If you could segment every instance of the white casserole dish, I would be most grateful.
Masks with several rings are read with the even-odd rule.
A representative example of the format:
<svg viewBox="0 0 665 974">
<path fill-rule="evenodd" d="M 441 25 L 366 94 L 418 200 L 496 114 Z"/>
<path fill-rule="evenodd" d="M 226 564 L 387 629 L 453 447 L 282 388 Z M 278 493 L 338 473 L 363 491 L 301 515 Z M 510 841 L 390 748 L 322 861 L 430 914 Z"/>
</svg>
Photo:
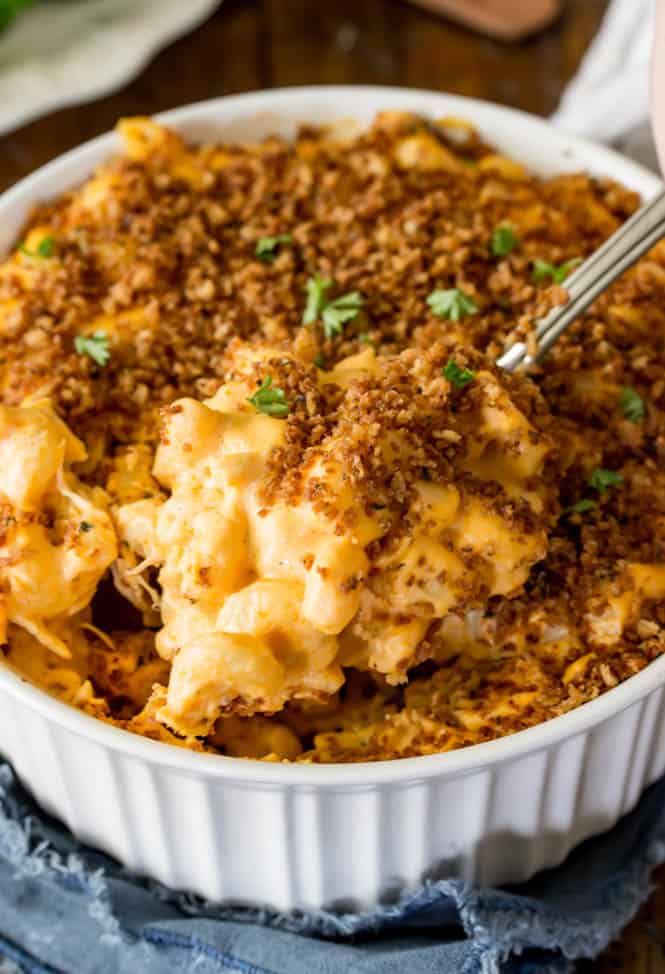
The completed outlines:
<svg viewBox="0 0 665 974">
<path fill-rule="evenodd" d="M 137 872 L 216 900 L 269 905 L 283 911 L 294 907 L 371 906 L 386 889 L 417 884 L 427 877 L 456 876 L 484 884 L 514 882 L 561 861 L 576 843 L 610 826 L 636 803 L 643 789 L 665 771 L 665 656 L 633 678 L 573 712 L 509 737 L 446 754 L 369 764 L 315 766 L 274 764 L 194 753 L 129 734 L 65 706 L 0 665 L 0 748 L 41 805 L 63 820 L 83 840 L 108 852 Z M 562 135 L 538 118 L 487 103 L 423 91 L 362 87 L 309 87 L 217 99 L 159 116 L 191 139 L 257 139 L 274 131 L 289 137 L 299 123 L 351 118 L 366 124 L 379 109 L 408 109 L 432 116 L 459 115 L 473 121 L 487 140 L 542 174 L 584 169 L 613 177 L 650 198 L 661 186 L 655 175 L 601 147 Z M 0 249 L 10 248 L 32 204 L 75 186 L 117 147 L 114 135 L 105 135 L 69 153 L 30 176 L 0 198 Z"/>
</svg>

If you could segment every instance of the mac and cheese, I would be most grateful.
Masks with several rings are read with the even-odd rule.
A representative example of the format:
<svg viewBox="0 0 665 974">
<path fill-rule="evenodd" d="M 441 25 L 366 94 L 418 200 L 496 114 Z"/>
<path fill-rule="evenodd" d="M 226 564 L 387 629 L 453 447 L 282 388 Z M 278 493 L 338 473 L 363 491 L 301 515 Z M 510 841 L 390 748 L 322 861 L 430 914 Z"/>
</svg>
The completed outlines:
<svg viewBox="0 0 665 974">
<path fill-rule="evenodd" d="M 37 208 L 14 252 L 0 266 L 0 640 L 6 663 L 66 702 L 133 732 L 188 748 L 274 760 L 356 761 L 432 753 L 514 732 L 576 707 L 642 669 L 665 649 L 665 367 L 665 246 L 660 245 L 615 283 L 530 376 L 504 376 L 492 364 L 510 339 L 532 340 L 532 322 L 566 297 L 565 276 L 636 209 L 635 193 L 580 173 L 541 180 L 495 150 L 463 119 L 424 121 L 408 113 L 380 114 L 367 132 L 304 128 L 293 141 L 194 146 L 146 118 L 120 123 L 125 153 L 105 164 L 80 188 Z"/>
</svg>

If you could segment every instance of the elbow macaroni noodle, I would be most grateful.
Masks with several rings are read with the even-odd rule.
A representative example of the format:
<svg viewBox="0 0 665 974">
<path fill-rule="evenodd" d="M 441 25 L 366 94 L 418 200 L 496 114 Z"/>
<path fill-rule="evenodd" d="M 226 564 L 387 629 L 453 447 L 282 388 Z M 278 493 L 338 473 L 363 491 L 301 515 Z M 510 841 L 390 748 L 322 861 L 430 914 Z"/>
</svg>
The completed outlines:
<svg viewBox="0 0 665 974">
<path fill-rule="evenodd" d="M 439 484 L 418 479 L 406 516 L 414 529 L 373 558 L 367 550 L 387 534 L 387 524 L 366 512 L 344 476 L 335 429 L 324 441 L 317 457 L 304 468 L 301 500 L 264 501 L 261 491 L 268 457 L 285 436 L 286 423 L 258 413 L 248 401 L 254 386 L 248 376 L 224 384 L 211 400 L 179 400 L 168 410 L 153 475 L 170 495 L 166 500 L 140 501 L 118 508 L 116 520 L 147 564 L 158 565 L 163 627 L 155 639 L 159 654 L 173 661 L 166 706 L 159 716 L 172 729 L 195 736 L 206 735 L 224 711 L 275 713 L 289 700 L 324 698 L 338 690 L 344 679 L 340 664 L 377 671 L 393 683 L 402 682 L 430 625 L 469 602 L 480 604 L 493 595 L 509 593 L 523 584 L 533 563 L 545 553 L 546 534 L 542 524 L 520 533 L 482 498 L 485 481 L 504 486 L 506 498 L 525 498 L 534 514 L 543 511 L 545 487 L 526 490 L 526 485 L 539 481 L 548 447 L 489 373 L 479 372 L 476 381 L 481 402 L 473 435 L 460 424 L 473 446 L 462 455 L 461 470 L 480 482 Z M 320 385 L 355 393 L 354 382 L 371 381 L 382 365 L 370 349 L 329 373 L 315 372 Z M 411 445 L 389 430 L 382 431 L 378 446 L 397 464 Z M 329 488 L 336 519 L 307 499 L 314 482 Z M 241 347 L 234 353 L 241 373 L 248 350 Z M 262 354 L 266 364 L 276 356 L 268 349 Z"/>
<path fill-rule="evenodd" d="M 71 465 L 86 458 L 84 447 L 53 412 L 49 402 L 38 402 L 16 408 L 0 406 L 0 492 L 3 527 L 0 539 L 0 559 L 3 565 L 2 591 L 0 595 L 0 639 L 5 643 L 8 623 L 16 623 L 58 655 L 66 659 L 71 655 L 66 642 L 56 634 L 53 624 L 76 615 L 89 604 L 100 580 L 117 553 L 115 532 L 100 489 L 86 489 L 71 472 Z"/>
<path fill-rule="evenodd" d="M 275 170 L 288 167 L 288 199 L 331 194 L 330 206 L 349 230 L 349 250 L 370 267 L 372 248 L 356 231 L 357 215 L 336 182 L 335 159 L 348 156 L 366 177 L 431 189 L 447 220 L 429 246 L 437 280 L 455 280 L 474 294 L 469 307 L 523 308 L 532 295 L 513 289 L 511 273 L 527 274 L 530 239 L 549 232 L 554 254 L 564 257 L 582 177 L 567 176 L 534 196 L 525 167 L 486 148 L 468 122 L 451 118 L 427 125 L 406 112 L 380 114 L 367 137 L 340 127 L 322 135 L 305 131 L 292 149 L 270 139 L 260 146 L 194 148 L 147 118 L 120 123 L 128 168 L 105 166 L 73 194 L 60 217 L 47 215 L 31 227 L 21 248 L 0 267 L 0 339 L 9 349 L 0 366 L 0 637 L 7 663 L 70 704 L 144 735 L 179 745 L 271 760 L 350 760 L 427 753 L 486 739 L 561 712 L 618 681 L 606 659 L 624 651 L 627 675 L 639 668 L 625 635 L 637 631 L 655 654 L 665 589 L 665 568 L 646 543 L 585 576 L 564 596 L 556 561 L 585 549 L 585 523 L 572 519 L 562 497 L 571 482 L 585 486 L 605 455 L 564 410 L 554 425 L 523 379 L 507 379 L 492 369 L 492 329 L 473 339 L 463 314 L 425 324 L 419 188 L 398 227 L 370 208 L 368 238 L 377 242 L 418 306 L 414 345 L 403 340 L 411 305 L 394 306 L 392 332 L 377 352 L 364 329 L 373 327 L 372 314 L 358 299 L 342 323 L 365 345 L 338 356 L 332 335 L 301 326 L 286 342 L 279 316 L 262 312 L 260 290 L 230 323 L 205 310 L 200 317 L 227 347 L 215 382 L 178 392 L 178 356 L 160 350 L 154 397 L 144 380 L 157 328 L 177 334 L 177 286 L 161 307 L 149 296 L 178 265 L 145 257 L 160 233 L 173 230 L 184 255 L 195 251 L 196 223 L 183 228 L 184 208 L 152 225 L 144 198 L 134 199 L 136 172 L 151 172 L 152 192 L 203 194 L 246 156 L 251 172 L 194 219 L 227 235 L 235 228 L 233 209 L 244 194 L 261 214 Z M 55 376 L 26 367 L 21 355 L 41 339 L 21 324 L 48 281 L 67 282 L 67 248 L 73 242 L 114 285 L 76 329 L 81 339 L 100 340 L 119 371 L 103 393 L 111 404 L 108 422 L 69 429 Z M 499 225 L 508 208 L 517 253 L 496 255 L 482 287 L 456 270 L 455 260 L 487 260 L 470 218 L 455 250 L 447 243 L 465 213 L 456 188 L 476 179 L 472 204 Z M 599 416 L 622 394 L 623 380 L 595 360 L 589 369 L 554 374 L 550 388 Z M 265 287 L 280 290 L 282 269 L 307 260 L 312 243 L 306 221 L 267 250 Z M 640 303 L 629 294 L 602 313 L 620 337 L 649 338 Z M 583 189 L 589 231 L 606 237 L 618 221 L 593 190 Z M 190 272 L 178 287 L 198 300 L 225 293 L 227 279 Z M 109 628 L 96 617 L 109 574 L 129 621 Z M 642 472 L 629 456 L 618 482 L 665 495 L 661 474 Z M 288 407 L 288 415 L 270 415 L 256 406 L 256 392 L 268 377 Z M 470 385 L 458 389 L 443 367 L 458 352 L 472 368 Z M 102 387 L 105 363 L 78 351 L 76 363 Z M 622 449 L 638 451 L 641 429 L 623 425 Z M 655 253 L 647 278 L 663 283 L 665 254 Z M 94 390 L 80 405 L 81 415 L 98 410 Z M 248 276 L 254 250 L 248 250 L 237 273 Z M 123 387 L 123 372 L 139 361 L 135 378 Z M 665 534 L 665 514 L 657 514 L 652 531 Z M 261 334 L 247 331 L 252 314 L 261 320 Z M 118 405 L 131 389 L 134 412 Z M 406 240 L 404 265 L 394 256 Z M 59 235 L 70 243 L 41 246 Z M 128 212 L 144 234 L 132 234 Z"/>
</svg>

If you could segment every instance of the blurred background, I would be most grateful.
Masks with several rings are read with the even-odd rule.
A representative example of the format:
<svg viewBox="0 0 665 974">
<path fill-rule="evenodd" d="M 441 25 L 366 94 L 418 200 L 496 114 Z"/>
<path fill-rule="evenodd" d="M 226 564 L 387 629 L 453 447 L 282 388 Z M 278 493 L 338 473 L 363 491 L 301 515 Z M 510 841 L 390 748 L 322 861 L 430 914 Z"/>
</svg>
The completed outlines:
<svg viewBox="0 0 665 974">
<path fill-rule="evenodd" d="M 118 116 L 152 112 L 213 96 L 275 86 L 314 83 L 364 83 L 432 88 L 488 99 L 544 115 L 552 113 L 600 25 L 608 5 L 604 0 L 422 0 L 422 6 L 402 0 L 212 0 L 0 0 L 0 23 L 8 24 L 0 34 L 0 133 L 0 185 L 2 189 L 57 154 L 113 126 Z M 641 0 L 627 0 L 637 9 Z"/>
</svg>

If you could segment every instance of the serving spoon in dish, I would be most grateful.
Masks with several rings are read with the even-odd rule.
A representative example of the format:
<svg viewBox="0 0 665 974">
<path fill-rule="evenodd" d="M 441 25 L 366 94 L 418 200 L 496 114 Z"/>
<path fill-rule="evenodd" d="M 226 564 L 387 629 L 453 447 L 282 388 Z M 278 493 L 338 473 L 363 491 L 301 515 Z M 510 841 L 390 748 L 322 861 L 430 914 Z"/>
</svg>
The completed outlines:
<svg viewBox="0 0 665 974">
<path fill-rule="evenodd" d="M 498 365 L 510 373 L 540 361 L 556 341 L 601 293 L 665 235 L 665 188 L 639 209 L 586 260 L 564 282 L 569 295 L 569 301 L 552 309 L 537 325 L 535 332 L 536 350 L 532 356 L 526 343 L 519 341 L 510 345 L 497 361 Z"/>
<path fill-rule="evenodd" d="M 570 301 L 553 309 L 538 322 L 535 333 L 536 341 L 535 351 L 532 356 L 525 342 L 512 343 L 497 360 L 497 364 L 506 371 L 511 372 L 540 361 L 558 339 L 586 309 L 607 287 L 665 235 L 665 188 L 644 205 L 565 280 Z M 665 0 L 656 3 L 656 16 L 651 63 L 651 123 L 661 168 L 665 173 Z"/>
</svg>

